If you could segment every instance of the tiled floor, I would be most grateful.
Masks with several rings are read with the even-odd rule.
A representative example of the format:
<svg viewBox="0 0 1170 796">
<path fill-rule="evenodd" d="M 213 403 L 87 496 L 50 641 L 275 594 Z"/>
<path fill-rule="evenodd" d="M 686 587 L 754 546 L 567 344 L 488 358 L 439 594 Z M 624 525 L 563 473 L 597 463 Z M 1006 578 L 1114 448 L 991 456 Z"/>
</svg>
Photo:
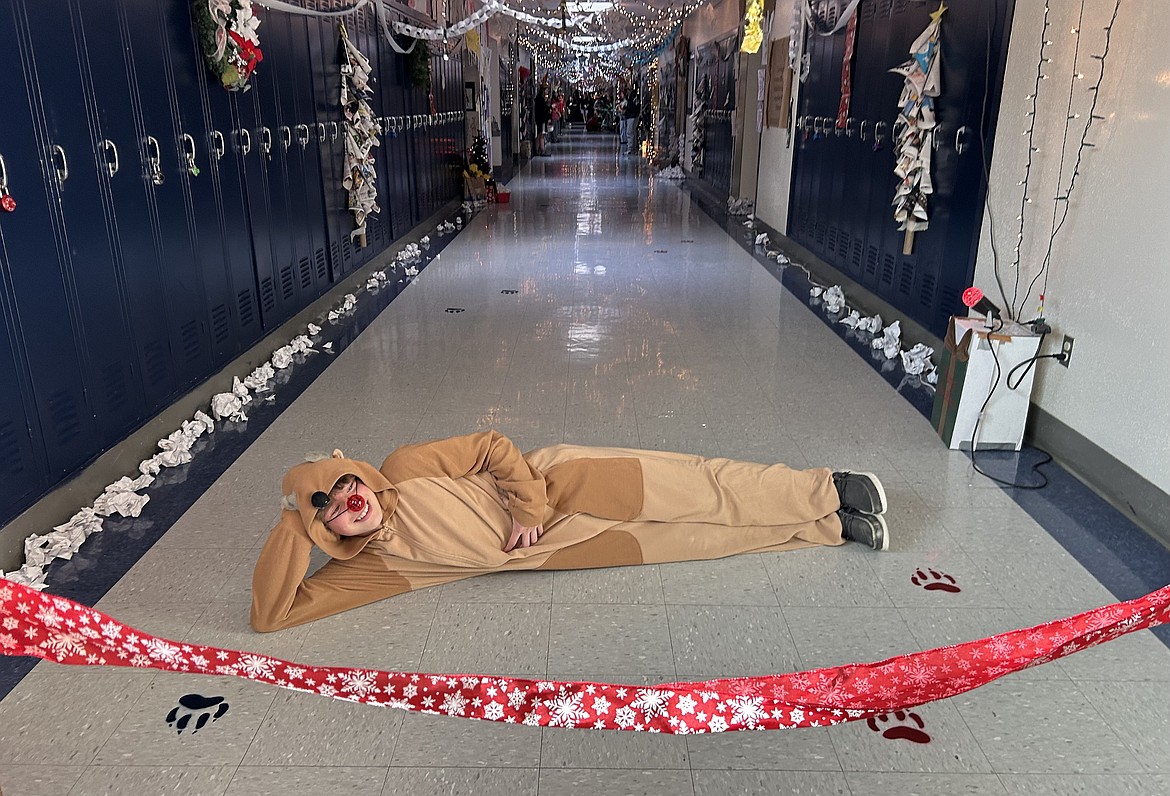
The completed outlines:
<svg viewBox="0 0 1170 796">
<path fill-rule="evenodd" d="M 97 604 L 110 615 L 155 634 L 308 662 L 429 671 L 476 671 L 641 683 L 784 671 L 883 658 L 1028 625 L 1117 599 L 1058 540 L 1008 493 L 973 473 L 964 456 L 944 450 L 921 413 L 675 184 L 650 179 L 607 138 L 571 137 L 513 181 L 512 204 L 484 211 L 334 360 Z M 1152 794 L 1170 791 L 1170 650 L 1148 631 L 917 710 L 930 743 L 889 740 L 863 723 L 794 731 L 681 737 L 534 728 L 411 715 L 265 687 L 248 681 L 39 664 L 0 703 L 0 786 L 5 796 L 111 794 L 611 794 Z M 333 449 L 377 462 L 398 444 L 487 428 L 500 429 L 525 449 L 563 441 L 679 450 L 767 461 L 872 469 L 883 477 L 891 501 L 892 551 L 879 554 L 854 546 L 627 569 L 492 576 L 417 592 L 291 630 L 260 636 L 247 627 L 251 566 L 276 513 L 279 476 L 308 450 Z M 176 733 L 164 720 L 181 695 L 225 696 L 231 710 L 197 733 Z M 961 592 L 924 591 L 910 580 L 923 566 L 955 578 Z"/>
</svg>

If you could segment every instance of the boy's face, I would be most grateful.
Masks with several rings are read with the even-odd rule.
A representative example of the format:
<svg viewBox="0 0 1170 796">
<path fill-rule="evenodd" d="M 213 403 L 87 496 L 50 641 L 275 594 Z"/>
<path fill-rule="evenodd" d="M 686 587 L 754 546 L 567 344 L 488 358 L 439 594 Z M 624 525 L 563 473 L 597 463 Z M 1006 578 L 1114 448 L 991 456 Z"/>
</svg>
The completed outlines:
<svg viewBox="0 0 1170 796">
<path fill-rule="evenodd" d="M 349 484 L 334 489 L 330 494 L 330 501 L 321 512 L 321 517 L 326 527 L 338 535 L 348 537 L 368 534 L 380 529 L 383 518 L 383 513 L 375 493 L 359 479 L 354 478 Z M 350 499 L 355 495 L 360 496 L 361 501 Z"/>
</svg>

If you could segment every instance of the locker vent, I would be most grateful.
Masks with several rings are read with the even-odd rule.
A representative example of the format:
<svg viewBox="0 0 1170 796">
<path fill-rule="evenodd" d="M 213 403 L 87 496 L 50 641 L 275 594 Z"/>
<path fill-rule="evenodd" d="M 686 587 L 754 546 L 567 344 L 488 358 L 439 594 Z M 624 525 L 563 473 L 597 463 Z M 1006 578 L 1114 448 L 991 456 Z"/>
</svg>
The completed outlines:
<svg viewBox="0 0 1170 796">
<path fill-rule="evenodd" d="M 882 270 L 880 278 L 881 285 L 893 286 L 895 271 L 895 260 L 894 256 L 890 254 L 887 254 L 883 256 Z"/>
<path fill-rule="evenodd" d="M 199 358 L 201 345 L 198 323 L 193 319 L 180 327 L 180 341 L 185 362 L 189 363 L 195 361 Z"/>
<path fill-rule="evenodd" d="M 318 249 L 315 253 L 314 259 L 316 270 L 316 276 L 319 284 L 323 286 L 328 282 L 328 271 L 327 260 L 324 249 Z"/>
<path fill-rule="evenodd" d="M 912 291 L 916 269 L 913 261 L 907 260 L 903 260 L 899 275 L 899 281 L 898 288 L 899 292 L 906 296 L 910 295 Z"/>
<path fill-rule="evenodd" d="M 261 309 L 262 313 L 271 313 L 275 308 L 275 295 L 273 281 L 272 277 L 265 277 L 261 280 L 260 289 Z"/>
<path fill-rule="evenodd" d="M 826 240 L 826 247 L 829 252 L 833 252 L 837 249 L 838 231 L 837 227 L 834 225 L 829 227 L 829 228 Z"/>
<path fill-rule="evenodd" d="M 871 245 L 867 247 L 865 270 L 865 275 L 872 279 L 876 279 L 878 264 L 878 251 L 876 246 Z"/>
<path fill-rule="evenodd" d="M 935 298 L 936 286 L 936 278 L 930 274 L 924 274 L 919 291 L 919 301 L 922 306 L 928 308 L 933 306 Z"/>
<path fill-rule="evenodd" d="M 250 290 L 245 289 L 237 294 L 237 303 L 240 326 L 245 329 L 252 325 L 255 321 L 252 297 Z"/>
<path fill-rule="evenodd" d="M 339 243 L 335 242 L 330 245 L 331 257 L 335 273 L 338 273 L 344 270 L 341 254 L 341 248 Z"/>
<path fill-rule="evenodd" d="M 113 406 L 122 406 L 127 400 L 127 393 L 123 363 L 112 363 L 101 370 L 101 377 L 102 393 L 107 404 Z"/>
<path fill-rule="evenodd" d="M 15 424 L 10 421 L 4 421 L 0 426 L 0 478 L 4 479 L 4 483 L 11 483 L 14 478 L 24 478 L 27 469 L 22 457 Z"/>
<path fill-rule="evenodd" d="M 838 246 L 837 248 L 839 256 L 843 259 L 847 257 L 848 255 L 851 239 L 851 235 L 847 231 L 841 230 L 838 237 Z"/>
<path fill-rule="evenodd" d="M 226 304 L 221 304 L 211 310 L 212 332 L 213 342 L 218 345 L 228 339 L 231 331 L 230 326 L 230 314 Z"/>
<path fill-rule="evenodd" d="M 48 396 L 47 407 L 49 411 L 50 424 L 53 429 L 56 442 L 60 445 L 67 444 L 79 436 L 81 430 L 76 403 L 67 391 L 59 391 Z"/>
<path fill-rule="evenodd" d="M 890 14 L 892 5 L 892 0 L 878 0 L 875 11 L 875 15 L 880 16 L 887 16 Z"/>
<path fill-rule="evenodd" d="M 855 238 L 852 243 L 850 254 L 850 270 L 855 274 L 860 273 L 861 269 L 862 252 L 863 246 L 860 238 Z"/>
<path fill-rule="evenodd" d="M 143 349 L 144 371 L 147 385 L 156 385 L 164 383 L 167 379 L 169 369 L 168 364 L 169 355 L 166 346 L 158 341 L 153 341 L 146 344 Z"/>
<path fill-rule="evenodd" d="M 961 291 L 951 288 L 945 288 L 940 291 L 940 307 L 946 316 L 960 311 L 961 304 Z"/>
<path fill-rule="evenodd" d="M 299 259 L 298 266 L 298 271 L 300 283 L 300 289 L 305 290 L 311 288 L 313 280 L 313 272 L 311 260 L 308 257 Z"/>
<path fill-rule="evenodd" d="M 346 269 L 348 272 L 348 267 L 352 260 L 353 256 L 353 247 L 351 241 L 347 235 L 342 245 L 343 258 L 347 267 Z"/>
<path fill-rule="evenodd" d="M 291 265 L 286 265 L 280 268 L 280 285 L 282 298 L 286 301 L 291 300 L 295 295 L 296 289 L 293 269 Z"/>
</svg>

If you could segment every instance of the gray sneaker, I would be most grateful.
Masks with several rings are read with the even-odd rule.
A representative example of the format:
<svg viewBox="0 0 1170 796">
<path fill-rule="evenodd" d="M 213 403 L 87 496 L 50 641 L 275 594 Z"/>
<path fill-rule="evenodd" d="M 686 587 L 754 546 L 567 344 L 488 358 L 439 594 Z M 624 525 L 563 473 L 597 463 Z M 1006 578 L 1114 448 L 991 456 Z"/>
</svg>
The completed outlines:
<svg viewBox="0 0 1170 796">
<path fill-rule="evenodd" d="M 847 540 L 864 544 L 877 551 L 885 551 L 889 549 L 889 531 L 884 518 L 878 514 L 861 513 L 847 508 L 843 508 L 837 512 L 842 522 L 842 537 Z"/>
<path fill-rule="evenodd" d="M 880 514 L 886 512 L 887 504 L 884 488 L 874 473 L 843 471 L 832 473 L 833 483 L 839 495 L 841 507 L 868 514 Z"/>
</svg>

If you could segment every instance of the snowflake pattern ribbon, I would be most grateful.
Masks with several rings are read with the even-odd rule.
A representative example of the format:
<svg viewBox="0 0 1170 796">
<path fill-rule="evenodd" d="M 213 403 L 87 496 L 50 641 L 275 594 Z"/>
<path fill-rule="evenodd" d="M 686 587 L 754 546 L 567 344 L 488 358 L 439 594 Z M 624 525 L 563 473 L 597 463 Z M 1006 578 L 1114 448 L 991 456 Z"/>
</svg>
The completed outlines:
<svg viewBox="0 0 1170 796">
<path fill-rule="evenodd" d="M 1063 657 L 1133 632 L 1170 622 L 1170 585 L 1135 600 L 1100 607 L 1074 616 L 965 643 L 897 656 L 877 663 L 846 665 L 787 674 L 664 684 L 647 687 L 601 683 L 534 680 L 488 675 L 424 674 L 296 664 L 264 655 L 163 639 L 133 629 L 92 608 L 0 578 L 0 654 L 37 657 L 63 664 L 127 666 L 180 672 L 241 677 L 292 690 L 315 693 L 335 699 L 439 715 L 530 725 L 686 734 L 824 726 L 874 717 L 963 693 L 1008 674 Z"/>
</svg>

